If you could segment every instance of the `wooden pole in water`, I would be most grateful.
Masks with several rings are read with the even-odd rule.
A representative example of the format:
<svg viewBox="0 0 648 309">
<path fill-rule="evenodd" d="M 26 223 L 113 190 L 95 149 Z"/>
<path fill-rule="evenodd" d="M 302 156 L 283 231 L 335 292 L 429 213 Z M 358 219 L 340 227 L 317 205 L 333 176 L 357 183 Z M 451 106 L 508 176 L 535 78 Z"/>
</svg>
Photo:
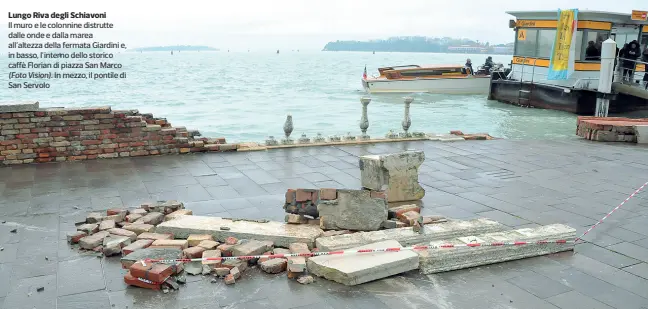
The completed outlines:
<svg viewBox="0 0 648 309">
<path fill-rule="evenodd" d="M 616 54 L 616 49 L 617 45 L 615 41 L 611 39 L 608 39 L 602 43 L 600 76 L 598 86 L 595 116 L 598 117 L 607 117 L 609 109 L 609 102 L 614 72 L 614 62 Z"/>
</svg>

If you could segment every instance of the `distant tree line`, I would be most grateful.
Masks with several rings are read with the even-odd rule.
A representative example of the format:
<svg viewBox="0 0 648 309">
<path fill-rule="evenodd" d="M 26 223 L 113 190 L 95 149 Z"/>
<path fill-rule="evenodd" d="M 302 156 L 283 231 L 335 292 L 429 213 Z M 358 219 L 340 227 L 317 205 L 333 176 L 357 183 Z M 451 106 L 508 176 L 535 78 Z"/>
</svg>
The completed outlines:
<svg viewBox="0 0 648 309">
<path fill-rule="evenodd" d="M 133 50 L 138 51 L 218 51 L 219 49 L 207 46 L 184 45 L 178 45 L 174 46 L 156 46 L 150 47 L 136 48 Z"/>
<path fill-rule="evenodd" d="M 467 39 L 460 39 L 447 37 L 439 38 L 435 38 L 420 36 L 408 36 L 404 37 L 391 37 L 387 39 L 383 39 L 364 41 L 337 41 L 327 43 L 323 49 L 325 51 L 365 51 L 369 52 L 373 51 L 388 52 L 448 52 L 448 47 L 455 46 L 468 45 L 478 47 L 487 48 L 491 47 L 488 42 L 483 42 Z M 496 45 L 497 46 L 504 46 L 504 44 Z"/>
</svg>

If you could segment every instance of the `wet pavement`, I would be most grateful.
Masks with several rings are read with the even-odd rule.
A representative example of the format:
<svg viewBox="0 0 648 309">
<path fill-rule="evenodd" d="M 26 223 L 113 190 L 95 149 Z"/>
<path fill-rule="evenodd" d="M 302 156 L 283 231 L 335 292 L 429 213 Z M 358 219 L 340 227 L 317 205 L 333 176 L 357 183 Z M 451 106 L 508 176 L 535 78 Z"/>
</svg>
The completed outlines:
<svg viewBox="0 0 648 309">
<path fill-rule="evenodd" d="M 188 276 L 188 284 L 169 294 L 125 286 L 118 258 L 99 258 L 70 249 L 65 239 L 65 233 L 74 229 L 74 222 L 83 220 L 87 212 L 115 207 L 134 207 L 146 201 L 175 199 L 181 201 L 197 215 L 283 220 L 284 191 L 289 188 L 359 188 L 358 156 L 414 149 L 424 150 L 427 158 L 421 169 L 420 181 L 427 192 L 423 202 L 423 215 L 439 214 L 458 219 L 488 217 L 513 228 L 559 223 L 569 224 L 581 233 L 648 180 L 648 148 L 634 145 L 591 143 L 584 141 L 526 141 L 495 140 L 446 143 L 436 142 L 389 143 L 372 145 L 286 149 L 263 152 L 233 153 L 131 158 L 0 168 L 0 247 L 0 308 L 97 308 L 303 308 L 316 309 L 349 308 L 619 308 L 648 308 L 648 193 L 640 193 L 586 237 L 587 243 L 576 245 L 576 251 L 426 276 L 415 271 L 354 287 L 347 287 L 322 279 L 306 286 L 286 279 L 285 274 L 269 275 L 250 268 L 234 286 L 210 282 L 212 277 Z"/>
</svg>

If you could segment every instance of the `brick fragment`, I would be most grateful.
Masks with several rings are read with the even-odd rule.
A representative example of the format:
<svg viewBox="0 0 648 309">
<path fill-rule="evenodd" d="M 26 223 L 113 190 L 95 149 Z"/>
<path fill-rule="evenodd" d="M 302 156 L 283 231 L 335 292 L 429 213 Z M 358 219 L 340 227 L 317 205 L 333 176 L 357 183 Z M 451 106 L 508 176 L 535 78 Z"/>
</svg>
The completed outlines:
<svg viewBox="0 0 648 309">
<path fill-rule="evenodd" d="M 113 209 L 108 209 L 107 212 L 107 216 L 117 215 L 121 215 L 124 217 L 128 214 L 128 210 L 124 209 L 121 209 L 115 208 Z"/>
<path fill-rule="evenodd" d="M 155 240 L 151 246 L 153 248 L 177 248 L 182 250 L 188 248 L 188 244 L 187 240 L 176 240 L 158 239 L 160 240 Z"/>
<path fill-rule="evenodd" d="M 402 222 L 408 224 L 409 226 L 413 226 L 418 220 L 421 214 L 415 211 L 408 211 L 398 216 L 398 219 Z"/>
<path fill-rule="evenodd" d="M 146 232 L 139 234 L 136 239 L 141 239 L 160 240 L 170 240 L 174 239 L 173 235 L 171 234 L 165 234 L 157 233 Z"/>
<path fill-rule="evenodd" d="M 227 237 L 225 241 L 225 244 L 230 245 L 234 245 L 238 243 L 238 239 L 237 239 L 233 237 Z"/>
<path fill-rule="evenodd" d="M 114 236 L 110 235 L 105 237 L 103 241 L 103 252 L 105 256 L 112 256 L 116 255 L 121 254 L 122 248 L 131 244 L 131 241 L 129 237 L 119 236 Z"/>
<path fill-rule="evenodd" d="M 234 284 L 235 284 L 235 279 L 233 275 L 231 274 L 229 274 L 225 276 L 224 280 L 225 284 L 229 285 Z"/>
<path fill-rule="evenodd" d="M 215 268 L 214 271 L 216 274 L 216 275 L 220 277 L 224 277 L 230 273 L 230 269 L 225 267 L 218 267 L 220 268 Z"/>
<path fill-rule="evenodd" d="M 234 278 L 235 279 L 239 279 L 241 275 L 241 273 L 238 267 L 232 267 L 234 268 L 230 269 L 230 273 Z"/>
<path fill-rule="evenodd" d="M 198 245 L 198 246 L 206 249 L 207 250 L 213 250 L 217 248 L 220 244 L 221 243 L 211 240 L 202 240 Z"/>
<path fill-rule="evenodd" d="M 143 217 L 143 215 L 139 214 L 130 214 L 125 217 L 126 222 L 134 222 Z"/>
<path fill-rule="evenodd" d="M 140 234 L 146 232 L 151 232 L 154 230 L 155 226 L 148 224 L 144 224 L 134 223 L 123 227 L 125 229 L 134 232 L 139 235 Z"/>
<path fill-rule="evenodd" d="M 267 273 L 274 274 L 280 273 L 286 270 L 287 268 L 287 259 L 281 258 L 274 258 L 276 259 L 271 259 L 266 261 L 260 262 L 260 266 L 261 270 Z"/>
<path fill-rule="evenodd" d="M 115 228 L 115 221 L 113 220 L 103 220 L 105 221 L 101 221 L 99 225 L 99 229 L 100 231 L 107 230 L 114 228 Z"/>
<path fill-rule="evenodd" d="M 410 204 L 412 205 L 404 205 L 396 207 L 389 208 L 388 211 L 388 216 L 391 220 L 393 218 L 397 218 L 401 215 L 406 212 L 413 211 L 420 213 L 421 209 L 422 208 L 414 204 Z"/>
<path fill-rule="evenodd" d="M 67 235 L 67 242 L 70 244 L 74 244 L 78 243 L 80 239 L 88 235 L 86 232 L 80 231 L 75 231 L 73 232 L 68 232 Z"/>
<path fill-rule="evenodd" d="M 290 224 L 306 224 L 308 223 L 308 219 L 305 217 L 297 214 L 287 213 L 285 216 L 285 222 L 289 223 Z"/>
<path fill-rule="evenodd" d="M 146 224 L 156 225 L 162 223 L 164 220 L 164 214 L 157 212 L 151 212 L 146 215 L 138 220 L 137 222 L 140 222 Z"/>
<path fill-rule="evenodd" d="M 232 248 L 236 245 L 222 244 L 218 246 L 217 249 L 221 251 L 222 255 L 223 256 L 227 257 L 232 256 L 232 251 L 231 253 Z"/>
<path fill-rule="evenodd" d="M 124 228 L 113 228 L 106 231 L 113 235 L 120 236 L 128 237 L 133 242 L 137 240 L 137 235 L 135 232 L 128 230 Z"/>
<path fill-rule="evenodd" d="M 98 224 L 81 224 L 83 225 L 79 225 L 77 228 L 78 231 L 82 231 L 89 235 L 91 235 L 99 231 L 99 227 Z"/>
<path fill-rule="evenodd" d="M 184 254 L 186 258 L 201 258 L 204 251 L 206 251 L 204 248 L 197 246 L 193 247 L 190 247 L 183 250 L 183 254 Z"/>
<path fill-rule="evenodd" d="M 191 234 L 187 237 L 188 245 L 191 247 L 197 246 L 203 241 L 208 240 L 213 241 L 213 236 L 208 234 Z"/>
<path fill-rule="evenodd" d="M 202 258 L 217 258 L 221 257 L 221 251 L 219 250 L 204 250 L 202 254 Z M 212 269 L 216 269 L 221 267 L 222 261 L 223 260 L 203 260 L 202 263 L 203 265 L 207 265 Z"/>
<path fill-rule="evenodd" d="M 123 248 L 122 249 L 122 253 L 123 255 L 127 255 L 137 250 L 146 248 L 150 246 L 153 242 L 153 240 L 149 239 L 140 239 Z"/>
<path fill-rule="evenodd" d="M 96 212 L 90 212 L 86 217 L 86 223 L 97 223 L 101 221 L 102 221 L 104 216 L 100 213 Z"/>
<path fill-rule="evenodd" d="M 101 231 L 91 235 L 87 236 L 80 239 L 79 242 L 80 247 L 84 249 L 91 250 L 97 247 L 102 245 L 103 243 L 104 238 L 108 236 L 110 234 L 109 233 L 105 231 Z"/>
</svg>

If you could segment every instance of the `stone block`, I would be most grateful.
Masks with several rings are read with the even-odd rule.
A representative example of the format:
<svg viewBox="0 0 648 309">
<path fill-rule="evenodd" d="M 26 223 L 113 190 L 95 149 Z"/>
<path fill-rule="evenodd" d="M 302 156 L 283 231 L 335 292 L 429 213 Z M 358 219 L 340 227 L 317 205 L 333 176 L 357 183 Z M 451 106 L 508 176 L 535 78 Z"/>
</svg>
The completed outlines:
<svg viewBox="0 0 648 309">
<path fill-rule="evenodd" d="M 99 231 L 98 224 L 83 224 L 78 226 L 77 227 L 77 231 L 81 231 L 87 233 L 85 234 L 91 235 Z"/>
<path fill-rule="evenodd" d="M 139 234 L 147 232 L 153 232 L 156 226 L 148 224 L 133 223 L 123 227 L 123 229 L 125 229 L 133 232 L 139 235 Z"/>
<path fill-rule="evenodd" d="M 198 246 L 206 249 L 207 250 L 213 250 L 217 248 L 220 244 L 221 243 L 211 240 L 202 240 L 198 245 Z"/>
<path fill-rule="evenodd" d="M 414 204 L 410 204 L 412 205 L 405 205 L 394 207 L 392 207 L 388 209 L 388 213 L 389 219 L 398 218 L 398 216 L 410 211 L 414 211 L 420 213 L 421 207 L 418 206 Z"/>
<path fill-rule="evenodd" d="M 311 253 L 311 252 L 308 247 L 307 244 L 303 243 L 292 243 L 289 245 L 289 249 L 291 253 L 295 253 L 299 254 L 306 253 Z"/>
<path fill-rule="evenodd" d="M 170 240 L 174 239 L 173 235 L 169 234 L 154 233 L 146 232 L 145 232 L 138 235 L 137 234 L 137 239 L 141 239 L 160 240 Z"/>
<path fill-rule="evenodd" d="M 68 232 L 66 236 L 68 244 L 74 244 L 78 243 L 80 239 L 87 236 L 87 233 L 86 233 L 82 231 L 76 231 L 72 232 Z"/>
<path fill-rule="evenodd" d="M 133 263 L 147 259 L 180 259 L 182 256 L 182 250 L 173 248 L 153 248 L 149 247 L 143 249 L 137 250 L 121 258 L 121 263 L 123 268 L 128 269 Z"/>
<path fill-rule="evenodd" d="M 412 226 L 418 221 L 421 216 L 419 212 L 413 211 L 409 211 L 399 215 L 398 219 L 402 222 L 408 224 L 406 225 Z"/>
<path fill-rule="evenodd" d="M 287 268 L 287 259 L 281 258 L 273 258 L 275 259 L 270 259 L 266 261 L 264 261 L 259 264 L 261 270 L 267 273 L 274 274 L 280 273 L 286 270 Z"/>
<path fill-rule="evenodd" d="M 132 213 L 125 217 L 125 221 L 128 222 L 135 222 L 144 216 L 142 214 Z"/>
<path fill-rule="evenodd" d="M 99 225 L 99 229 L 100 231 L 107 230 L 114 228 L 115 228 L 115 221 L 113 220 L 103 220 L 105 221 L 101 221 Z"/>
<path fill-rule="evenodd" d="M 260 255 L 270 249 L 271 249 L 266 242 L 259 241 L 255 240 L 250 240 L 244 243 L 234 246 L 231 250 L 233 256 L 243 256 Z"/>
<path fill-rule="evenodd" d="M 190 247 L 183 250 L 183 255 L 184 253 L 185 257 L 193 259 L 194 258 L 201 258 L 204 251 L 206 251 L 204 248 L 196 246 L 197 247 Z"/>
<path fill-rule="evenodd" d="M 136 233 L 125 229 L 119 228 L 115 228 L 107 230 L 110 234 L 118 236 L 123 236 L 128 237 L 132 240 L 130 241 L 133 242 L 137 240 L 137 235 Z"/>
<path fill-rule="evenodd" d="M 635 125 L 633 127 L 636 138 L 638 144 L 648 144 L 648 125 Z"/>
<path fill-rule="evenodd" d="M 218 267 L 220 268 L 215 268 L 214 271 L 218 277 L 224 277 L 230 273 L 230 269 L 228 268 L 222 267 Z"/>
<path fill-rule="evenodd" d="M 236 246 L 234 245 L 222 244 L 218 246 L 217 249 L 220 250 L 223 256 L 228 257 L 232 256 L 232 249 Z"/>
<path fill-rule="evenodd" d="M 285 215 L 285 222 L 286 222 L 290 224 L 306 224 L 308 223 L 308 219 L 305 217 L 301 215 L 288 213 L 288 214 Z"/>
<path fill-rule="evenodd" d="M 105 256 L 112 256 L 121 254 L 122 248 L 127 246 L 131 244 L 131 241 L 129 237 L 119 236 L 114 236 L 110 235 L 105 237 L 103 241 L 103 252 Z"/>
<path fill-rule="evenodd" d="M 322 200 L 317 206 L 320 218 L 320 227 L 324 229 L 369 231 L 378 230 L 381 226 L 383 221 L 387 220 L 387 202 L 383 199 L 372 198 L 370 190 L 345 190 L 339 189 L 337 192 L 338 199 L 334 200 Z"/>
<path fill-rule="evenodd" d="M 146 215 L 149 212 L 145 209 L 141 208 L 137 208 L 129 211 L 130 214 L 138 214 L 142 216 Z"/>
<path fill-rule="evenodd" d="M 119 214 L 106 216 L 105 215 L 102 219 L 102 221 L 108 220 L 112 220 L 117 223 L 125 220 L 125 215 L 122 213 Z"/>
<path fill-rule="evenodd" d="M 123 255 L 127 255 L 133 252 L 141 249 L 148 248 L 153 242 L 153 240 L 149 239 L 140 239 L 134 242 L 133 242 L 125 247 L 122 248 L 122 253 Z"/>
<path fill-rule="evenodd" d="M 388 252 L 362 253 L 355 255 L 339 255 L 319 256 L 313 257 L 308 260 L 308 269 L 309 273 L 349 286 L 356 285 L 391 276 L 419 268 L 419 259 L 417 254 L 412 251 L 399 251 L 397 252 Z M 380 242 L 374 243 L 359 247 L 353 248 L 353 250 L 383 248 L 389 248 L 402 247 L 396 240 L 387 240 Z"/>
<path fill-rule="evenodd" d="M 346 249 L 386 240 L 395 240 L 404 246 L 409 246 L 428 242 L 436 240 L 450 239 L 463 236 L 502 231 L 508 229 L 503 224 L 487 219 L 481 218 L 467 221 L 459 220 L 452 220 L 442 223 L 423 226 L 423 233 L 414 232 L 412 228 L 408 227 L 376 231 L 368 232 L 363 232 L 325 237 L 321 237 L 316 240 L 316 246 L 321 251 L 333 251 Z"/>
<path fill-rule="evenodd" d="M 221 251 L 219 250 L 204 250 L 202 254 L 202 258 L 217 258 L 221 257 Z M 203 266 L 204 265 L 208 265 L 212 269 L 220 268 L 222 264 L 223 260 L 206 260 L 202 261 Z"/>
<path fill-rule="evenodd" d="M 383 221 L 382 226 L 383 228 L 387 229 L 391 229 L 398 228 L 398 222 L 400 221 L 390 220 L 385 220 L 387 221 Z"/>
<path fill-rule="evenodd" d="M 238 267 L 232 267 L 234 268 L 230 269 L 230 273 L 234 278 L 235 279 L 239 279 L 241 277 L 241 273 Z"/>
<path fill-rule="evenodd" d="M 187 237 L 188 245 L 191 247 L 197 246 L 201 241 L 208 240 L 213 241 L 213 236 L 209 234 L 192 234 Z"/>
<path fill-rule="evenodd" d="M 419 200 L 423 198 L 425 194 L 425 190 L 421 187 L 418 181 L 418 169 L 425 159 L 425 155 L 423 151 L 405 151 L 407 152 L 379 155 L 360 156 L 361 185 L 365 188 L 377 191 L 385 191 L 389 202 L 395 202 Z M 386 191 L 382 189 L 386 187 Z"/>
<path fill-rule="evenodd" d="M 104 216 L 101 213 L 97 212 L 92 212 L 88 214 L 86 218 L 86 223 L 93 224 L 91 223 L 96 223 L 101 222 Z"/>
<path fill-rule="evenodd" d="M 101 231 L 91 235 L 87 236 L 80 239 L 79 242 L 80 247 L 84 249 L 91 250 L 103 244 L 103 242 L 104 238 L 108 236 L 110 234 L 106 231 Z"/>
<path fill-rule="evenodd" d="M 420 257 L 420 269 L 423 274 L 430 274 L 466 268 L 514 260 L 571 250 L 575 247 L 573 243 L 558 244 L 553 241 L 546 244 L 512 245 L 500 246 L 485 246 L 450 248 L 441 250 L 435 249 L 416 251 Z M 561 224 L 554 224 L 532 228 L 526 228 L 509 231 L 482 234 L 474 236 L 468 236 L 456 238 L 446 241 L 437 241 L 429 242 L 429 245 L 439 246 L 446 244 L 464 245 L 470 243 L 491 243 L 524 241 L 528 242 L 564 240 L 571 240 L 575 238 L 575 229 Z"/>
<path fill-rule="evenodd" d="M 226 285 L 230 285 L 235 284 L 235 279 L 232 274 L 229 274 L 225 276 L 224 281 Z"/>
<path fill-rule="evenodd" d="M 126 217 L 124 216 L 128 215 L 128 210 L 124 209 L 115 208 L 111 209 L 108 209 L 106 212 L 107 216 L 117 215 L 121 215 L 122 217 Z"/>
<path fill-rule="evenodd" d="M 177 239 L 179 240 L 158 239 L 159 240 L 155 240 L 152 244 L 151 247 L 158 248 L 177 248 L 182 250 L 188 248 L 188 242 L 187 240 L 183 240 Z"/>
<path fill-rule="evenodd" d="M 277 246 L 282 247 L 286 247 L 293 242 L 302 242 L 307 243 L 311 248 L 314 244 L 315 238 L 319 237 L 323 232 L 319 227 L 308 225 L 296 225 L 270 221 L 262 223 L 258 222 L 239 220 L 233 220 L 216 217 L 192 216 L 183 216 L 174 220 L 163 222 L 156 227 L 156 232 L 161 233 L 171 233 L 178 238 L 185 238 L 192 234 L 209 234 L 213 236 L 216 241 L 223 242 L 229 237 L 234 237 L 242 239 L 253 239 L 261 241 L 271 241 Z M 221 227 L 226 227 L 229 229 L 221 229 Z"/>
<path fill-rule="evenodd" d="M 193 214 L 192 210 L 184 209 L 179 209 L 165 216 L 164 221 L 167 221 L 175 219 L 179 217 L 180 216 L 188 215 L 192 215 Z"/>
<path fill-rule="evenodd" d="M 155 225 L 156 225 L 163 222 L 164 220 L 164 214 L 159 212 L 150 212 L 138 220 L 137 221 L 137 222 L 146 224 Z"/>
</svg>

